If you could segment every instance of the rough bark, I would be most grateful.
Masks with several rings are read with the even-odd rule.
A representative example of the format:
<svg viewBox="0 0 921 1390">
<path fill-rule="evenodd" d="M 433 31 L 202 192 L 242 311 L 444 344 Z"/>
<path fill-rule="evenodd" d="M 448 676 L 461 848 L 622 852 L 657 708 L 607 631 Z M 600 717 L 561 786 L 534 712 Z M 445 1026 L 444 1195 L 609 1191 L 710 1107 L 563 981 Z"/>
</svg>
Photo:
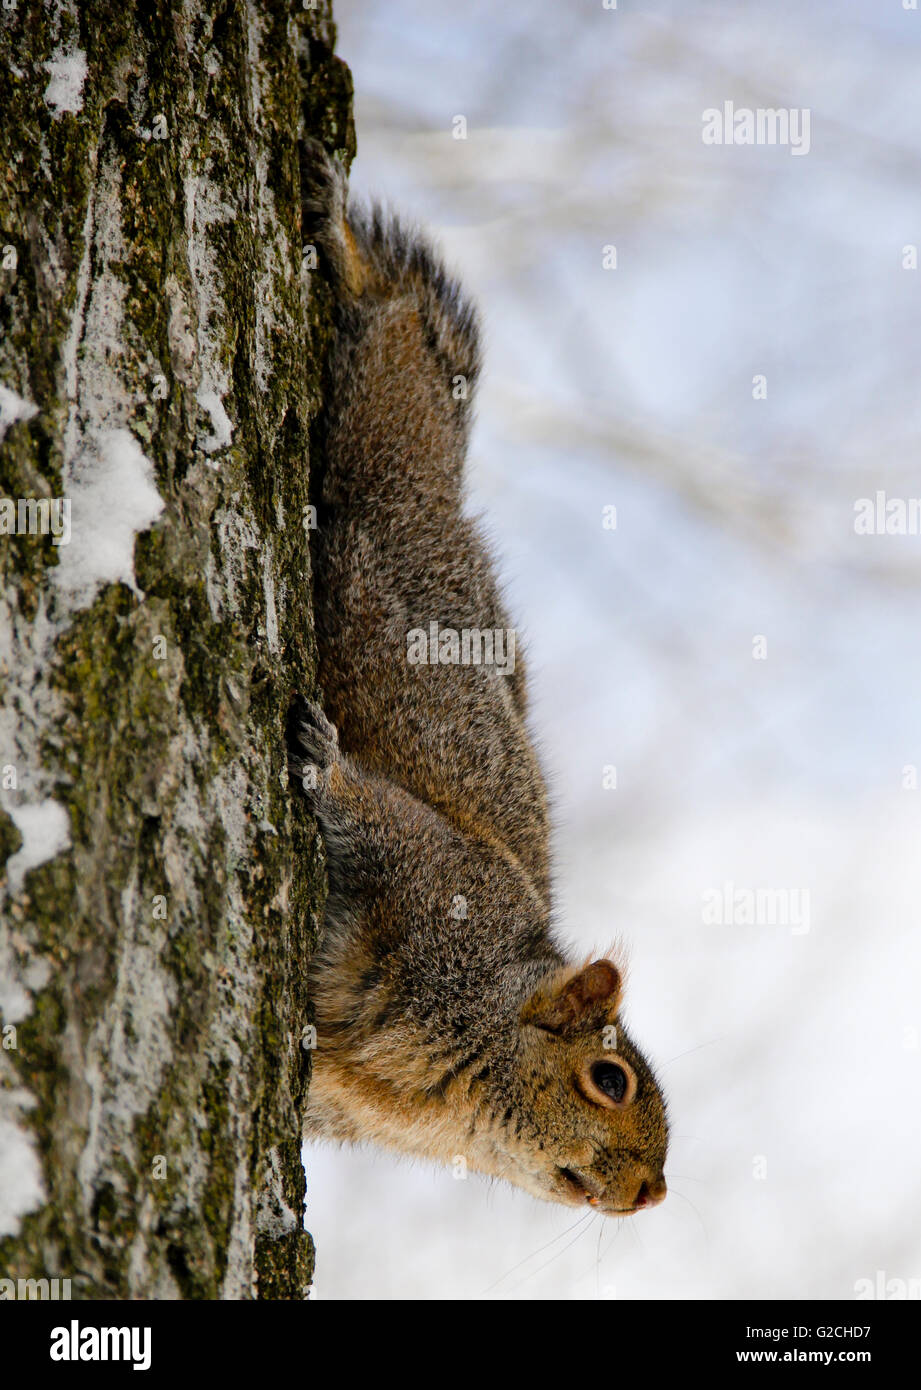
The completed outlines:
<svg viewBox="0 0 921 1390">
<path fill-rule="evenodd" d="M 314 1251 L 302 1219 L 305 1184 L 299 1142 L 309 1070 L 305 973 L 322 901 L 323 869 L 317 830 L 287 781 L 284 728 L 293 691 L 312 691 L 315 671 L 306 516 L 310 424 L 318 408 L 329 301 L 301 257 L 298 126 L 352 157 L 349 71 L 335 58 L 330 0 L 305 8 L 281 0 L 61 5 L 3 1 L 0 44 L 12 63 L 0 71 L 0 389 L 0 497 L 72 499 L 70 544 L 39 534 L 0 535 L 0 896 L 0 1278 L 71 1278 L 73 1297 L 302 1298 L 310 1282 Z"/>
</svg>

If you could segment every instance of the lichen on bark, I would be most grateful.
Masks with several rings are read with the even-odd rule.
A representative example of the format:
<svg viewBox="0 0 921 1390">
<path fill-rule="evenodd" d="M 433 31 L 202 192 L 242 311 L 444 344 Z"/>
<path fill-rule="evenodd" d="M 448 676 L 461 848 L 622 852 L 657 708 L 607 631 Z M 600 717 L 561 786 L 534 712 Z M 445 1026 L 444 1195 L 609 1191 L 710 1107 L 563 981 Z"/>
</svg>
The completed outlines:
<svg viewBox="0 0 921 1390">
<path fill-rule="evenodd" d="M 315 675 L 306 524 L 311 423 L 319 407 L 329 304 L 301 264 L 298 126 L 352 158 L 351 78 L 335 55 L 331 8 L 267 4 L 102 5 L 22 5 L 0 12 L 0 41 L 12 60 L 0 77 L 4 179 L 0 180 L 0 386 L 24 405 L 0 442 L 0 497 L 74 498 L 72 551 L 45 535 L 0 536 L 0 893 L 0 1165 L 9 1161 L 6 1207 L 0 1198 L 0 1277 L 70 1279 L 74 1297 L 302 1298 L 311 1278 L 313 1247 L 304 1229 L 300 1131 L 308 1081 L 306 968 L 322 906 L 323 864 L 316 829 L 287 782 L 284 728 L 293 692 L 311 692 Z M 107 538 L 128 534 L 129 563 L 108 553 Z M 138 497 L 156 502 L 138 523 Z"/>
</svg>

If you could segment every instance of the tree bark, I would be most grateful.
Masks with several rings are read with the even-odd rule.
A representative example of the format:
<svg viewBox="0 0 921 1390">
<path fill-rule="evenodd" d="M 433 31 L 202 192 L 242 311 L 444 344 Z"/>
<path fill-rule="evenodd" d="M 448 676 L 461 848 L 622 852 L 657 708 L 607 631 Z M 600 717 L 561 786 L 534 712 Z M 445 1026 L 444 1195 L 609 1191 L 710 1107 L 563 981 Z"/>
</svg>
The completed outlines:
<svg viewBox="0 0 921 1390">
<path fill-rule="evenodd" d="M 312 1278 L 313 1244 L 304 1230 L 300 1137 L 309 1071 L 306 969 L 325 889 L 320 839 L 286 774 L 285 725 L 293 692 L 312 693 L 315 669 L 306 511 L 311 422 L 321 402 L 321 364 L 331 305 L 300 245 L 299 127 L 350 159 L 354 151 L 349 72 L 335 56 L 330 0 L 302 8 L 283 0 L 59 5 L 3 0 L 0 145 L 0 497 L 11 500 L 0 523 L 0 885 L 0 1280 L 70 1278 L 73 1298 L 303 1298 Z M 20 509 L 19 499 L 68 499 L 70 538 L 63 507 Z"/>
</svg>

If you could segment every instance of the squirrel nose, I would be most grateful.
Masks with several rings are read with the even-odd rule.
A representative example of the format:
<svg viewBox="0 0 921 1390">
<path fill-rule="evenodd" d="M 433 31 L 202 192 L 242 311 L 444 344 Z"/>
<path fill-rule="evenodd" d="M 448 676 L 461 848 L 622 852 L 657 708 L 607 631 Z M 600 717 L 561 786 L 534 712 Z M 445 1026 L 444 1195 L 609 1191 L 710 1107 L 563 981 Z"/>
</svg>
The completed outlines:
<svg viewBox="0 0 921 1390">
<path fill-rule="evenodd" d="M 667 1186 L 664 1176 L 660 1175 L 649 1181 L 645 1180 L 641 1183 L 635 1204 L 636 1209 L 658 1204 L 662 1202 L 667 1194 Z"/>
</svg>

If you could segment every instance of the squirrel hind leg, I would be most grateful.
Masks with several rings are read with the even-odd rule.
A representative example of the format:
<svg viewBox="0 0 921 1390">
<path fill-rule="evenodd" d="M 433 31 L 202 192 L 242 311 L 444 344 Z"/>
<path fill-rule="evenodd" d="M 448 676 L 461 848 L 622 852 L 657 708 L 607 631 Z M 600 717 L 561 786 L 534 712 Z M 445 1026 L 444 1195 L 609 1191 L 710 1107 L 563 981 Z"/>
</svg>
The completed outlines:
<svg viewBox="0 0 921 1390">
<path fill-rule="evenodd" d="M 341 760 L 337 729 L 326 717 L 319 705 L 297 696 L 288 711 L 286 732 L 289 777 L 300 781 L 309 801 L 315 810 L 328 785 L 330 770 Z"/>
<path fill-rule="evenodd" d="M 303 140 L 300 147 L 302 216 L 302 234 L 322 251 L 332 275 L 353 295 L 362 295 L 372 277 L 371 266 L 359 247 L 347 217 L 348 189 L 347 173 L 341 164 L 330 156 L 319 141 L 311 137 Z"/>
<path fill-rule="evenodd" d="M 294 760 L 299 760 L 322 769 L 327 768 L 340 757 L 337 729 L 328 719 L 319 705 L 298 695 L 294 700 L 288 713 L 287 730 L 287 741 Z"/>
</svg>

